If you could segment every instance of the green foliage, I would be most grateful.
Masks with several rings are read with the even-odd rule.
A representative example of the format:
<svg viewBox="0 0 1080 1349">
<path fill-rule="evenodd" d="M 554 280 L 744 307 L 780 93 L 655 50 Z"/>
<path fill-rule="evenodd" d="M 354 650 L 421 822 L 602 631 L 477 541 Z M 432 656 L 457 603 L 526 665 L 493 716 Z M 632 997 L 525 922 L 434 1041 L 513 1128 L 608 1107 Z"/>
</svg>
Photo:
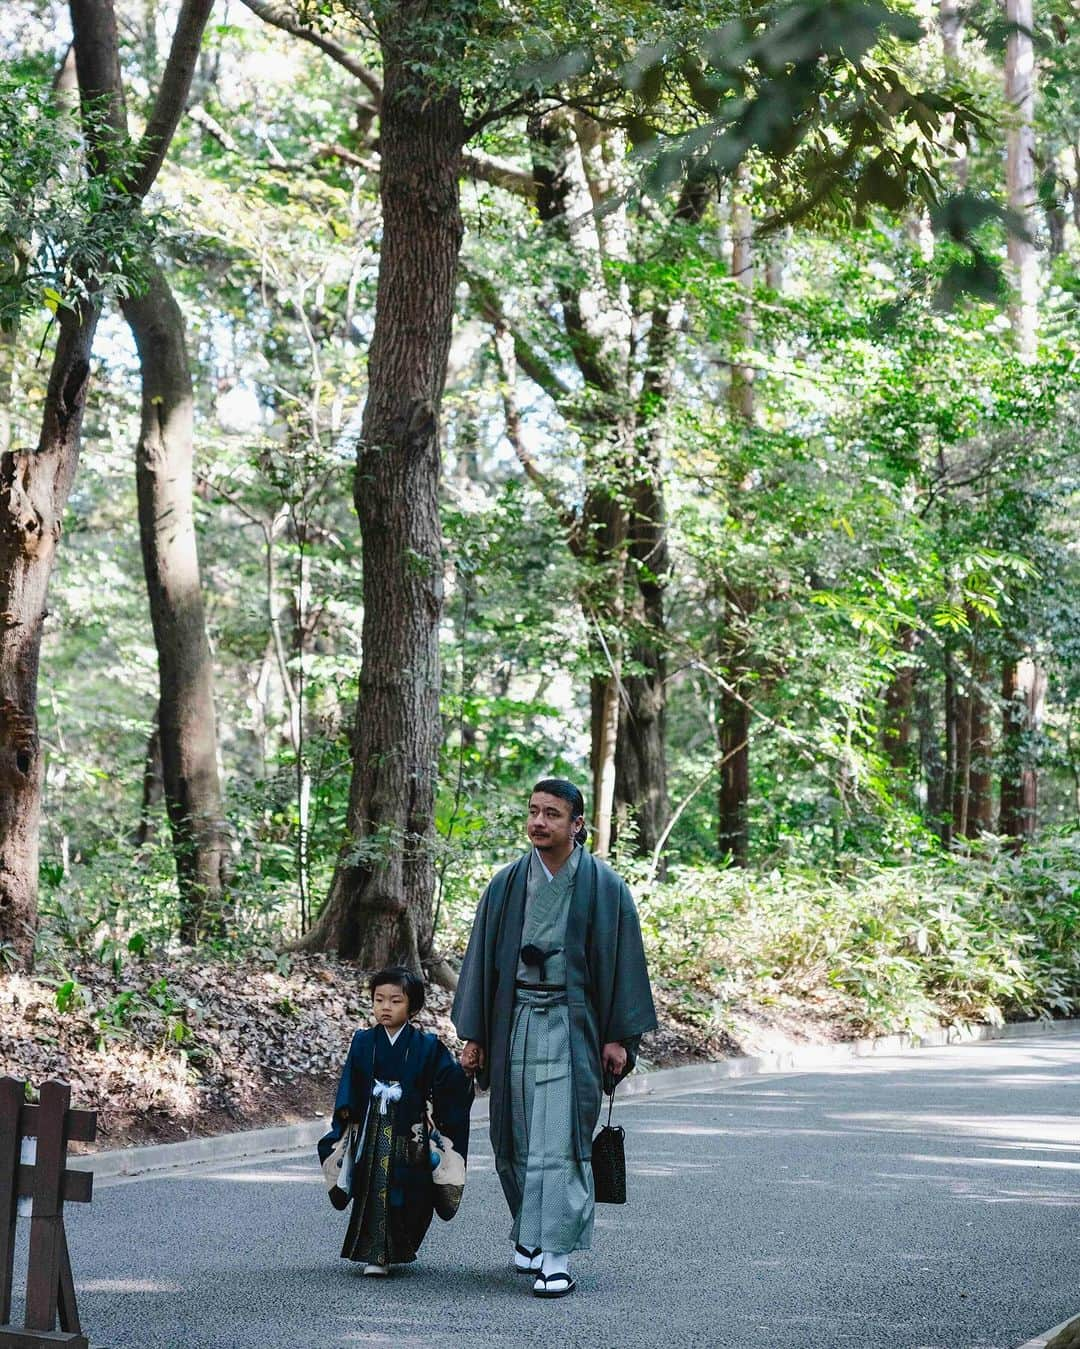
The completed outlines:
<svg viewBox="0 0 1080 1349">
<path fill-rule="evenodd" d="M 111 295 L 126 295 L 140 285 L 138 260 L 150 236 L 151 225 L 133 206 L 122 184 L 128 148 L 116 146 L 106 170 L 91 173 L 84 169 L 80 126 L 33 63 L 15 61 L 0 74 L 0 328 L 11 331 L 25 313 L 42 307 L 54 315 L 59 307 L 72 308 L 86 295 L 88 286 Z M 106 119 L 91 108 L 85 114 L 82 126 Z"/>
<path fill-rule="evenodd" d="M 929 855 L 906 866 L 883 867 L 863 862 L 849 875 L 830 878 L 796 867 L 759 875 L 685 867 L 638 897 L 649 950 L 663 977 L 713 991 L 712 1017 L 722 1023 L 727 1004 L 750 1004 L 782 994 L 837 1011 L 863 1034 L 901 1028 L 921 1029 L 952 1020 L 1000 1021 L 1028 1017 L 1074 1015 L 1080 1004 L 1080 959 L 1075 938 L 1080 920 L 1080 840 L 1075 834 L 1050 836 L 1018 857 L 1001 852 L 951 858 Z"/>
</svg>

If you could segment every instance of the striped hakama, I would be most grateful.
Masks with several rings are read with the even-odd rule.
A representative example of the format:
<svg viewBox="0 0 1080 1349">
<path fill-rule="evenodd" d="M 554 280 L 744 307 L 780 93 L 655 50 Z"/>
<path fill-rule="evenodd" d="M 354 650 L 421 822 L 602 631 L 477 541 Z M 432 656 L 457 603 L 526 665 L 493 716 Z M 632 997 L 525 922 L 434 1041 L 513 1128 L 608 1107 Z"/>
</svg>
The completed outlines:
<svg viewBox="0 0 1080 1349">
<path fill-rule="evenodd" d="M 509 1052 L 509 1087 L 513 1156 L 497 1159 L 497 1169 L 514 1219 L 510 1238 L 523 1246 L 557 1253 L 590 1247 L 595 1213 L 591 1165 L 575 1156 L 573 1121 L 575 1106 L 564 954 L 566 921 L 579 849 L 574 857 L 549 881 L 534 854 L 530 871 L 522 943 L 552 952 L 541 971 L 521 965 L 517 974 L 522 982 L 544 982 L 551 989 L 516 989 Z"/>
</svg>

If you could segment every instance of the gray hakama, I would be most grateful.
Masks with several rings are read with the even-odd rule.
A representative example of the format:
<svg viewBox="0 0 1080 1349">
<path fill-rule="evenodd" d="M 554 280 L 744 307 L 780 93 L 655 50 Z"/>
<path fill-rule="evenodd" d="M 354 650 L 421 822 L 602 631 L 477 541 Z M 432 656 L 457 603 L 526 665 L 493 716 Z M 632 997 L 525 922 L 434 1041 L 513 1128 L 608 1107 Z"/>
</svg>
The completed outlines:
<svg viewBox="0 0 1080 1349">
<path fill-rule="evenodd" d="M 565 930 L 580 853 L 578 849 L 550 881 L 534 853 L 529 870 L 521 944 L 552 952 L 542 969 L 519 962 L 518 982 L 546 984 L 549 988 L 517 988 L 510 1041 L 509 1082 L 513 1155 L 497 1159 L 497 1168 L 514 1220 L 510 1239 L 527 1247 L 562 1253 L 590 1247 L 595 1209 L 591 1166 L 574 1154 L 574 1090 L 571 1066 L 570 1021 L 566 990 Z"/>
</svg>

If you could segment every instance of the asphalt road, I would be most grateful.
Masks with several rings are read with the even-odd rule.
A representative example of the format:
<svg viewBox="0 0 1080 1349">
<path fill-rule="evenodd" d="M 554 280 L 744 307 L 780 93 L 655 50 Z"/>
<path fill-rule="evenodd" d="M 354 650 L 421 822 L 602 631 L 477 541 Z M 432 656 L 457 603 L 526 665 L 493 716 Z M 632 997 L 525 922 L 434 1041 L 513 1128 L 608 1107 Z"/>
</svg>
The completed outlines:
<svg viewBox="0 0 1080 1349">
<path fill-rule="evenodd" d="M 451 1225 L 435 1221 L 418 1263 L 377 1282 L 337 1256 L 345 1219 L 329 1207 L 313 1157 L 295 1155 L 198 1168 L 154 1179 L 102 1182 L 91 1207 L 73 1206 L 68 1226 L 81 1312 L 93 1345 L 111 1349 L 341 1349 L 353 1346 L 506 1347 L 528 1344 L 591 1349 L 673 1346 L 749 1349 L 1009 1349 L 1080 1310 L 1080 1036 L 1049 1035 L 1037 1039 L 984 1044 L 846 1065 L 819 1072 L 727 1082 L 710 1091 L 628 1102 L 616 1113 L 628 1130 L 630 1204 L 599 1209 L 594 1248 L 576 1257 L 577 1294 L 551 1304 L 530 1297 L 528 1280 L 510 1272 L 507 1218 L 483 1130 L 476 1130 L 465 1203 Z"/>
</svg>

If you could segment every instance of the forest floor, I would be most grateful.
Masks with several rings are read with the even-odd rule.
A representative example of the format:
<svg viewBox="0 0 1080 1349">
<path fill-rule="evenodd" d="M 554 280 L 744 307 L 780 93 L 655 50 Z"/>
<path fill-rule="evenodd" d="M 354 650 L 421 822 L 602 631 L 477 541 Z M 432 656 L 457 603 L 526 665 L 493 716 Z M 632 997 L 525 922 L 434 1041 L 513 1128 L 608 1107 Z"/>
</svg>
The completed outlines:
<svg viewBox="0 0 1080 1349">
<path fill-rule="evenodd" d="M 36 1085 L 53 1076 L 70 1081 L 74 1104 L 99 1111 L 98 1148 L 109 1148 L 295 1122 L 328 1113 L 353 1030 L 368 1023 L 369 1000 L 363 973 L 353 964 L 318 955 L 292 955 L 271 964 L 257 959 L 215 960 L 189 955 L 131 960 L 118 970 L 94 960 L 70 964 L 62 981 L 12 974 L 0 982 L 0 1066 Z M 693 989 L 660 983 L 655 989 L 660 1028 L 642 1043 L 641 1068 L 668 1067 L 851 1037 L 855 1032 L 832 1012 L 779 997 L 768 1006 L 725 1005 L 721 1032 L 708 1001 Z M 457 1047 L 449 1016 L 452 994 L 433 986 L 416 1023 Z"/>
</svg>

